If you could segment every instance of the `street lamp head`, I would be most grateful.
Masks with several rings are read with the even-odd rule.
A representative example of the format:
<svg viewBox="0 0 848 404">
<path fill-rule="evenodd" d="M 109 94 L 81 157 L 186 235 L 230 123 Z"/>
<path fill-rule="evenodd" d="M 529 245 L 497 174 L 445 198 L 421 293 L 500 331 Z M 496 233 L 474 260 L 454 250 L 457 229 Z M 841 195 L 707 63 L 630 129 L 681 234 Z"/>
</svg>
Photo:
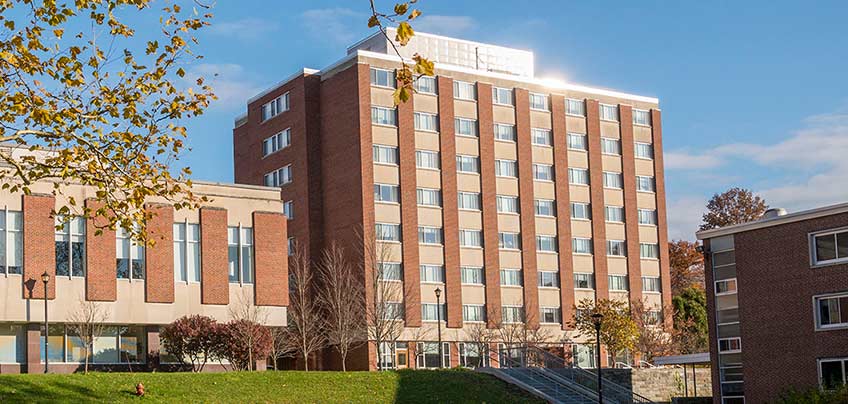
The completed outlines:
<svg viewBox="0 0 848 404">
<path fill-rule="evenodd" d="M 46 284 L 50 281 L 51 275 L 47 272 L 45 271 L 41 276 L 41 278 L 42 282 Z"/>
<path fill-rule="evenodd" d="M 600 327 L 603 317 L 604 316 L 600 313 L 596 313 L 591 315 L 592 321 L 593 319 L 593 324 L 598 328 Z"/>
<path fill-rule="evenodd" d="M 438 298 L 439 298 L 441 294 L 441 290 L 440 288 L 436 288 L 434 292 L 435 292 L 435 296 Z"/>
</svg>

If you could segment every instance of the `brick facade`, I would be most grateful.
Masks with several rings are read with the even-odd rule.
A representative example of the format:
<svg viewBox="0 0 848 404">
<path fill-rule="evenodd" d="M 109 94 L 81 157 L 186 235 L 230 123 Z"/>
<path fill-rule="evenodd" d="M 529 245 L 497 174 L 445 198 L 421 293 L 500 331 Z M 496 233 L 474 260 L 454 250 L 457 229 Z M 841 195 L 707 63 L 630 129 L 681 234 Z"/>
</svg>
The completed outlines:
<svg viewBox="0 0 848 404">
<path fill-rule="evenodd" d="M 660 270 L 662 297 L 663 307 L 671 307 L 671 287 L 669 254 L 667 246 L 668 242 L 666 200 L 664 173 L 661 112 L 657 109 L 651 109 L 652 134 L 654 157 L 655 185 L 658 226 L 658 240 L 660 255 Z M 665 316 L 665 326 L 669 331 L 673 325 L 673 320 L 672 316 Z"/>
<path fill-rule="evenodd" d="M 400 199 L 401 217 L 405 218 L 401 222 L 403 275 L 405 294 L 405 314 L 406 324 L 411 327 L 419 327 L 421 323 L 421 295 L 419 265 L 420 267 L 418 231 L 417 172 L 415 153 L 414 98 L 411 98 L 408 102 L 399 104 L 397 108 L 398 124 L 397 122 L 399 165 Z M 448 310 L 452 309 L 448 304 Z"/>
<path fill-rule="evenodd" d="M 497 188 L 495 172 L 493 115 L 492 102 L 492 85 L 477 82 L 478 102 L 478 118 L 479 138 L 482 211 L 485 280 L 486 288 L 487 321 L 490 328 L 495 328 L 501 321 L 500 255 L 499 248 L 497 200 Z"/>
<path fill-rule="evenodd" d="M 289 291 L 288 255 L 285 241 L 287 237 L 286 217 L 282 213 L 266 212 L 254 212 L 253 216 L 255 267 L 255 304 L 262 306 L 287 306 L 289 302 L 288 289 Z"/>
<path fill-rule="evenodd" d="M 117 297 L 116 254 L 116 245 L 115 240 L 116 232 L 105 227 L 109 223 L 105 217 L 97 217 L 86 221 L 86 300 L 95 301 L 115 301 Z M 93 214 L 104 205 L 93 199 L 85 200 L 85 205 Z M 97 235 L 99 229 L 101 234 Z"/>
<path fill-rule="evenodd" d="M 628 281 L 631 301 L 642 301 L 640 244 L 636 181 L 635 175 L 623 175 L 623 182 L 626 244 L 628 276 Z M 632 106 L 619 104 L 622 165 L 622 171 L 626 173 L 636 173 L 635 160 L 635 150 L 632 114 Z"/>
<path fill-rule="evenodd" d="M 41 299 L 45 297 L 44 285 L 41 277 L 45 272 L 51 276 L 47 286 L 47 299 L 55 298 L 56 271 L 55 246 L 55 221 L 51 214 L 55 205 L 55 200 L 54 196 L 30 194 L 22 196 L 24 226 L 23 233 L 23 297 L 31 299 Z"/>
<path fill-rule="evenodd" d="M 200 209 L 201 258 L 202 262 L 201 271 L 201 304 L 225 305 L 229 303 L 228 255 L 227 210 L 220 208 L 204 208 Z"/>
<path fill-rule="evenodd" d="M 609 299 L 608 280 L 606 234 L 605 211 L 605 201 L 603 179 L 603 164 L 601 148 L 601 137 L 599 111 L 599 102 L 596 100 L 586 99 L 586 114 L 590 186 L 591 206 L 594 274 L 595 274 L 595 286 L 597 299 Z"/>
<path fill-rule="evenodd" d="M 570 195 L 568 183 L 568 160 L 567 129 L 565 109 L 565 97 L 552 94 L 551 99 L 552 129 L 554 153 L 554 162 L 555 178 L 561 185 L 555 188 L 556 203 L 560 285 L 561 315 L 563 320 L 562 325 L 563 330 L 573 329 L 569 321 L 573 316 L 575 300 L 573 270 Z"/>
<path fill-rule="evenodd" d="M 145 283 L 146 289 L 145 301 L 151 303 L 174 303 L 174 272 L 173 268 L 174 260 L 173 237 L 174 210 L 172 206 L 163 204 L 147 204 L 146 209 L 153 215 L 147 224 L 147 236 L 154 244 L 146 247 L 146 279 Z"/>
<path fill-rule="evenodd" d="M 441 178 L 443 206 L 448 207 L 457 202 L 458 196 L 456 170 L 456 148 L 455 139 L 448 135 L 454 133 L 454 114 L 453 83 L 451 79 L 442 77 L 437 77 L 440 142 Z M 459 226 L 458 211 L 454 209 L 442 208 L 444 248 L 444 265 L 446 270 L 445 281 L 447 312 L 447 327 L 453 328 L 462 327 L 462 293 L 460 267 Z"/>
<path fill-rule="evenodd" d="M 515 114 L 517 142 L 519 203 L 520 207 L 521 249 L 524 301 L 523 301 L 526 320 L 529 328 L 536 328 L 539 324 L 539 309 L 536 234 L 533 162 L 533 155 L 530 120 L 529 91 L 518 88 L 514 90 L 515 98 Z"/>
</svg>

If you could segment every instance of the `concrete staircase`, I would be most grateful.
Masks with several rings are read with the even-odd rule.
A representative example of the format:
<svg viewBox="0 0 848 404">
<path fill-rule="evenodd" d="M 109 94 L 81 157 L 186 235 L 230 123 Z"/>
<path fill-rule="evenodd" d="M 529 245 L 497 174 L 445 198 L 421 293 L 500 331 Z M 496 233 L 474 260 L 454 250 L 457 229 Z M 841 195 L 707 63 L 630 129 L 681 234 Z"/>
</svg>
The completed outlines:
<svg viewBox="0 0 848 404">
<path fill-rule="evenodd" d="M 594 404 L 598 401 L 595 393 L 576 384 L 564 382 L 558 378 L 548 369 L 524 368 L 482 368 L 477 370 L 487 373 L 527 391 L 534 395 L 551 403 L 562 404 Z"/>
</svg>

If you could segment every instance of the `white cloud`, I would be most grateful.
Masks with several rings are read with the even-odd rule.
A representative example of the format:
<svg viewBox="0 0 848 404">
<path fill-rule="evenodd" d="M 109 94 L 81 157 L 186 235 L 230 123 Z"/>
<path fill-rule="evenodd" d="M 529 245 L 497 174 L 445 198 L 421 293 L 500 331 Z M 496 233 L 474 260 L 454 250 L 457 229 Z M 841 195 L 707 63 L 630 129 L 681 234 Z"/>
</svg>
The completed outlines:
<svg viewBox="0 0 848 404">
<path fill-rule="evenodd" d="M 668 229 L 668 233 L 669 240 L 676 240 L 680 239 L 691 240 L 695 240 L 695 233 L 701 223 L 702 217 L 705 210 L 706 200 L 702 198 L 685 196 L 677 199 L 668 200 L 667 205 Z"/>
<path fill-rule="evenodd" d="M 338 7 L 336 8 L 310 9 L 303 12 L 300 16 L 300 21 L 310 35 L 322 40 L 328 40 L 338 45 L 349 45 L 361 38 L 359 37 L 361 31 L 354 29 L 367 27 L 368 14 L 347 8 Z"/>
<path fill-rule="evenodd" d="M 211 103 L 211 108 L 230 108 L 238 106 L 242 108 L 248 99 L 262 90 L 261 85 L 255 81 L 241 65 L 229 63 L 217 64 L 205 63 L 192 66 L 183 78 L 189 85 L 196 85 L 197 77 L 203 77 L 205 82 L 211 86 L 218 99 Z"/>
<path fill-rule="evenodd" d="M 681 151 L 670 151 L 664 154 L 664 165 L 666 169 L 673 170 L 691 170 L 717 167 L 722 163 L 722 159 L 715 155 L 696 155 Z"/>
<path fill-rule="evenodd" d="M 209 28 L 209 32 L 220 36 L 235 37 L 241 40 L 246 40 L 259 38 L 268 33 L 276 31 L 279 27 L 278 22 L 257 18 L 245 18 L 243 19 L 213 23 Z"/>
<path fill-rule="evenodd" d="M 468 16 L 436 15 L 431 15 L 424 13 L 423 15 L 412 22 L 413 29 L 418 32 L 449 36 L 461 36 L 476 28 L 477 24 L 473 18 Z"/>
</svg>

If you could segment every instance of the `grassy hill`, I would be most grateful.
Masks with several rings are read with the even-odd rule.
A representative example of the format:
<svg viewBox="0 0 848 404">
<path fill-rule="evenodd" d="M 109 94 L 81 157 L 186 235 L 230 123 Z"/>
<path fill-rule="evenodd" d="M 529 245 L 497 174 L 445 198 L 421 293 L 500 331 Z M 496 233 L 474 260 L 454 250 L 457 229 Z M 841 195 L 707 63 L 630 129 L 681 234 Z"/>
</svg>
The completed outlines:
<svg viewBox="0 0 848 404">
<path fill-rule="evenodd" d="M 395 372 L 308 372 L 288 371 L 209 373 L 200 374 L 182 373 L 101 373 L 62 375 L 0 375 L 0 402 L 118 402 L 247 403 L 331 403 L 335 402 L 354 403 L 481 403 L 537 403 L 542 402 L 511 386 L 488 375 L 462 370 L 423 371 L 406 370 Z M 135 385 L 140 382 L 145 385 L 146 395 L 140 398 L 134 395 Z"/>
</svg>

